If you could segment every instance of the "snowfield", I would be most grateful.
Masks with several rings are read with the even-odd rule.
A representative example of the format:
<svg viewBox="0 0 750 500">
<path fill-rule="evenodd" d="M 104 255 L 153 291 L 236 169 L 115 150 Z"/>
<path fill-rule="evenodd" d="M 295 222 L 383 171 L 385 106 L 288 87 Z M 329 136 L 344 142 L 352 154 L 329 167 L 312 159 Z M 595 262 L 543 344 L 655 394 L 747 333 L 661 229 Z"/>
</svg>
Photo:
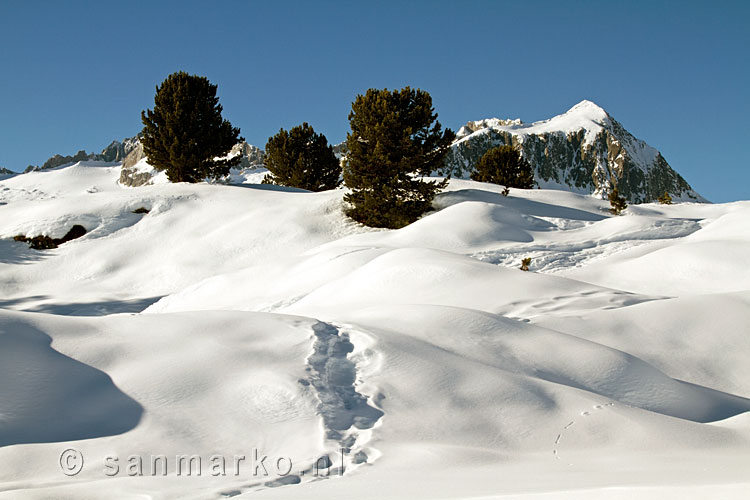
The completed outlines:
<svg viewBox="0 0 750 500">
<path fill-rule="evenodd" d="M 234 173 L 229 184 L 156 184 L 135 188 L 119 186 L 120 164 L 87 162 L 0 180 L 0 499 L 218 499 L 226 497 L 352 499 L 522 499 L 749 498 L 750 483 L 750 202 L 630 206 L 620 218 L 609 215 L 606 201 L 565 191 L 514 189 L 504 198 L 500 186 L 455 179 L 435 202 L 437 210 L 401 230 L 372 230 L 350 221 L 341 213 L 343 189 L 320 193 L 256 184 L 263 175 Z M 89 233 L 54 250 L 37 251 L 11 239 L 18 234 L 62 237 L 74 223 L 83 225 Z M 517 269 L 524 257 L 532 257 L 531 273 Z"/>
</svg>

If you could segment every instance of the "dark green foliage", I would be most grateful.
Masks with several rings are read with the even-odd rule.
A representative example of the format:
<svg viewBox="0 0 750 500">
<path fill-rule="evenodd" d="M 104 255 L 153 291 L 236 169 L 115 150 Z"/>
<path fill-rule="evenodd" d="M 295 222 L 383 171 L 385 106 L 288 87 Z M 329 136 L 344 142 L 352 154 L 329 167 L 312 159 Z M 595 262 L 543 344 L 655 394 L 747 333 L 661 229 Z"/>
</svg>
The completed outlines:
<svg viewBox="0 0 750 500">
<path fill-rule="evenodd" d="M 76 224 L 61 238 L 52 238 L 48 236 L 40 235 L 29 238 L 24 235 L 20 234 L 13 237 L 13 241 L 27 242 L 30 248 L 38 250 L 58 248 L 56 247 L 67 242 L 85 235 L 87 231 L 83 226 Z"/>
<path fill-rule="evenodd" d="M 365 95 L 357 95 L 349 115 L 351 131 L 347 136 L 347 156 L 343 168 L 344 181 L 352 191 L 343 198 L 351 205 L 346 211 L 347 215 L 359 222 L 374 227 L 399 228 L 413 222 L 430 209 L 435 195 L 447 185 L 447 181 L 426 181 L 418 177 L 428 175 L 441 168 L 455 134 L 449 129 L 443 131 L 432 106 L 431 96 L 425 91 L 406 87 L 400 91 L 369 89 Z"/>
<path fill-rule="evenodd" d="M 531 189 L 534 185 L 534 174 L 530 165 L 520 154 L 516 149 L 508 145 L 491 148 L 479 160 L 475 171 L 471 173 L 470 178 L 475 181 L 495 183 L 510 188 Z"/>
<path fill-rule="evenodd" d="M 269 172 L 263 179 L 263 184 L 275 184 L 299 188 L 314 191 L 321 191 L 333 189 L 340 185 L 341 167 L 332 147 L 328 143 L 325 136 L 317 133 L 306 122 L 301 125 L 297 126 L 288 131 L 281 129 L 275 136 L 270 137 L 265 147 L 264 163 Z"/>
<path fill-rule="evenodd" d="M 521 270 L 524 271 L 529 271 L 529 267 L 531 263 L 532 259 L 528 257 L 522 259 L 522 263 L 520 267 Z"/>
<path fill-rule="evenodd" d="M 28 243 L 30 248 L 38 250 L 47 249 L 52 249 L 58 247 L 57 241 L 59 241 L 48 236 L 40 235 L 29 238 L 24 235 L 20 234 L 13 237 L 14 242 L 15 241 Z"/>
<path fill-rule="evenodd" d="M 664 194 L 658 197 L 658 202 L 661 204 L 671 205 L 673 201 L 670 195 L 666 190 Z"/>
<path fill-rule="evenodd" d="M 49 249 L 53 249 L 58 247 L 58 243 L 53 239 L 48 236 L 38 235 L 28 240 L 30 248 L 38 250 Z"/>
<path fill-rule="evenodd" d="M 58 240 L 56 238 L 55 242 L 59 245 L 80 237 L 86 234 L 86 229 L 82 226 L 77 224 L 73 226 L 69 230 L 64 237 Z"/>
<path fill-rule="evenodd" d="M 142 142 L 144 152 L 150 164 L 159 170 L 166 170 L 169 180 L 173 182 L 199 182 L 206 178 L 219 178 L 228 174 L 230 167 L 240 164 L 240 156 L 218 160 L 214 158 L 225 157 L 234 145 L 241 140 L 239 136 L 240 130 L 221 117 L 222 108 L 216 95 L 217 86 L 212 84 L 205 78 L 181 72 L 170 74 L 156 90 L 154 109 L 142 112 L 143 130 Z"/>
<path fill-rule="evenodd" d="M 622 211 L 626 209 L 627 207 L 626 199 L 620 195 L 617 186 L 614 186 L 610 193 L 608 197 L 611 207 L 609 210 L 613 215 L 620 215 Z"/>
</svg>

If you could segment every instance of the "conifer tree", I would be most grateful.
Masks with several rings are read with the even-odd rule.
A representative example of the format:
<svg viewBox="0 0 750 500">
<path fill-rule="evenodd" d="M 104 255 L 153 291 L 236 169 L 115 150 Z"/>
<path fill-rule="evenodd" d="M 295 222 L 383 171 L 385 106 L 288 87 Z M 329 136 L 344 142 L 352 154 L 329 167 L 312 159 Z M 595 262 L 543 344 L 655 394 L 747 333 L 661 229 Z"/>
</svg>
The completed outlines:
<svg viewBox="0 0 750 500">
<path fill-rule="evenodd" d="M 476 170 L 471 173 L 470 178 L 476 181 L 493 183 L 502 185 L 507 188 L 531 189 L 534 184 L 534 174 L 530 165 L 515 148 L 509 145 L 503 145 L 489 150 L 482 156 L 476 166 Z"/>
<path fill-rule="evenodd" d="M 671 205 L 673 201 L 671 195 L 666 191 L 665 190 L 664 194 L 658 197 L 658 202 L 661 204 Z"/>
<path fill-rule="evenodd" d="M 169 180 L 173 182 L 198 182 L 208 178 L 217 178 L 227 175 L 231 166 L 237 165 L 241 159 L 239 155 L 232 158 L 216 159 L 226 156 L 234 145 L 241 140 L 239 128 L 234 128 L 229 121 L 223 119 L 221 113 L 223 109 L 216 94 L 217 86 L 210 83 L 207 78 L 188 74 L 181 71 L 169 75 L 161 85 L 156 87 L 154 107 L 141 113 L 144 126 L 142 140 L 144 152 L 150 164 L 158 170 L 166 170 Z"/>
<path fill-rule="evenodd" d="M 270 137 L 265 147 L 264 163 L 269 172 L 262 181 L 265 184 L 275 184 L 300 188 L 312 191 L 321 191 L 333 189 L 340 185 L 341 167 L 332 147 L 328 143 L 325 136 L 317 133 L 306 122 L 301 125 L 297 126 L 288 131 L 281 129 L 275 136 Z"/>
<path fill-rule="evenodd" d="M 620 215 L 622 211 L 626 209 L 627 207 L 626 199 L 620 195 L 617 186 L 614 186 L 610 192 L 608 197 L 611 207 L 609 210 L 613 215 Z"/>
<path fill-rule="evenodd" d="M 400 90 L 370 89 L 363 95 L 357 95 L 349 115 L 351 131 L 347 136 L 347 154 L 343 171 L 345 183 L 352 191 L 343 198 L 351 205 L 345 212 L 353 219 L 368 226 L 392 228 L 402 227 L 414 221 L 430 209 L 435 195 L 447 185 L 447 181 L 426 181 L 420 178 L 429 175 L 440 168 L 455 135 L 449 128 L 443 131 L 432 106 L 431 96 L 425 91 L 406 87 Z"/>
</svg>

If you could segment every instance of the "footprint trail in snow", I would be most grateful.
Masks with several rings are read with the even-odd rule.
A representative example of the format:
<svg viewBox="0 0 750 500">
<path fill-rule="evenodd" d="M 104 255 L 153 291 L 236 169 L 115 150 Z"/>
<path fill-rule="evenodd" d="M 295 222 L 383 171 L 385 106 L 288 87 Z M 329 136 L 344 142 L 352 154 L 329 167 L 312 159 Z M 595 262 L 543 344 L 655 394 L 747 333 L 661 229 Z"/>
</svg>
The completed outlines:
<svg viewBox="0 0 750 500">
<path fill-rule="evenodd" d="M 369 438 L 369 432 L 361 432 L 371 429 L 384 414 L 381 410 L 369 404 L 368 397 L 358 392 L 356 387 L 357 377 L 357 365 L 347 356 L 355 350 L 348 333 L 330 324 L 320 322 L 313 326 L 315 338 L 313 354 L 307 359 L 311 375 L 310 383 L 317 393 L 320 402 L 318 408 L 323 420 L 326 432 L 326 439 L 336 443 L 343 456 L 343 466 L 366 463 L 370 458 L 367 450 L 364 445 Z"/>
</svg>

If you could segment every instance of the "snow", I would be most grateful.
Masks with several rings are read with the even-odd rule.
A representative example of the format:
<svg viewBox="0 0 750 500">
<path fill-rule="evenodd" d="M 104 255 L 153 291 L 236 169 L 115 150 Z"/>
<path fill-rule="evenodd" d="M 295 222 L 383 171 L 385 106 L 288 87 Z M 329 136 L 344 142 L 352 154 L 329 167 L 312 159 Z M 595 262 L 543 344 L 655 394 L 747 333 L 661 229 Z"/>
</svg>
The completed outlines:
<svg viewBox="0 0 750 500">
<path fill-rule="evenodd" d="M 509 132 L 521 136 L 559 132 L 568 133 L 575 132 L 581 129 L 586 130 L 585 143 L 590 145 L 597 133 L 606 128 L 611 127 L 612 121 L 606 111 L 591 101 L 583 100 L 562 114 L 549 119 L 527 124 L 518 119 L 512 120 L 505 120 L 494 118 L 471 122 L 474 129 L 479 133 L 486 129 L 492 129 Z M 469 130 L 465 130 L 457 135 L 464 141 L 468 135 L 462 137 Z"/>
<path fill-rule="evenodd" d="M 619 123 L 615 122 L 604 109 L 593 102 L 588 100 L 583 100 L 564 113 L 553 117 L 549 119 L 527 124 L 518 119 L 512 120 L 505 120 L 494 118 L 471 122 L 471 127 L 463 127 L 457 135 L 458 139 L 457 143 L 468 141 L 468 137 L 474 134 L 486 134 L 491 130 L 507 132 L 519 137 L 521 143 L 526 136 L 559 133 L 567 135 L 581 130 L 585 131 L 583 145 L 591 145 L 599 133 L 605 130 L 613 131 L 615 127 L 620 128 Z M 659 153 L 656 149 L 622 129 L 615 134 L 617 140 L 623 141 L 622 145 L 632 160 L 635 166 L 643 171 L 647 171 L 655 161 Z M 559 189 L 570 190 L 569 185 L 556 186 L 554 182 L 542 182 L 541 187 L 547 189 Z"/>
<path fill-rule="evenodd" d="M 524 127 L 520 127 L 516 130 L 526 134 L 541 134 L 558 131 L 572 132 L 581 129 L 587 130 L 586 138 L 586 142 L 589 143 L 599 131 L 611 125 L 611 120 L 606 111 L 591 101 L 584 100 L 574 106 L 564 114 L 556 116 L 550 119 L 536 122 Z"/>
<path fill-rule="evenodd" d="M 259 184 L 264 171 L 233 172 L 227 184 L 155 184 L 134 188 L 119 185 L 120 165 L 89 162 L 0 180 L 0 499 L 162 498 L 473 498 L 746 498 L 750 487 L 750 338 L 747 327 L 750 319 L 750 201 L 722 204 L 631 205 L 622 216 L 612 217 L 605 202 L 590 196 L 555 190 L 514 190 L 505 198 L 499 186 L 455 179 L 435 201 L 436 211 L 400 230 L 369 230 L 342 216 L 343 189 L 317 193 Z M 586 101 L 552 121 L 507 127 L 595 126 L 607 120 L 600 107 Z M 86 226 L 87 234 L 54 250 L 36 251 L 11 239 L 15 234 L 62 236 L 74 223 Z M 68 448 L 84 455 L 83 470 L 71 477 L 61 472 L 60 455 Z M 201 456 L 201 476 L 177 475 L 177 456 Z M 151 457 L 164 455 L 168 473 L 151 475 Z M 226 475 L 211 475 L 210 456 L 225 458 Z M 254 473 L 256 455 L 265 456 L 268 475 Z M 128 469 L 130 456 L 141 457 L 142 475 Z M 518 270 L 523 257 L 532 257 L 531 273 Z"/>
</svg>

